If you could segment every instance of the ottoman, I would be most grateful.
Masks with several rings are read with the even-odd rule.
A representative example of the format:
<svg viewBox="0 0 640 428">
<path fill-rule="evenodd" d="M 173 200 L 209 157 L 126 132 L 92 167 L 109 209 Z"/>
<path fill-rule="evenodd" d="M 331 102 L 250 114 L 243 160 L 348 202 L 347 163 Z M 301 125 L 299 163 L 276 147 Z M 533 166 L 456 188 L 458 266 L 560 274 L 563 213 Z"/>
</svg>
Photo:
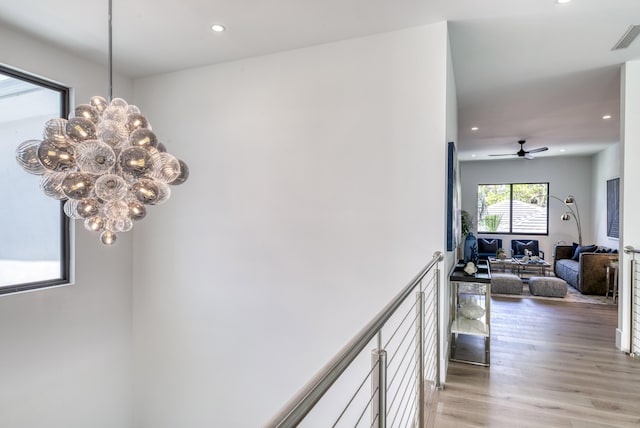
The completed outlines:
<svg viewBox="0 0 640 428">
<path fill-rule="evenodd" d="M 567 290 L 567 283 L 563 279 L 555 277 L 531 277 L 529 280 L 529 289 L 532 295 L 548 297 L 565 297 Z"/>
<path fill-rule="evenodd" d="M 491 292 L 498 294 L 523 294 L 523 283 L 520 277 L 514 274 L 504 273 L 492 273 L 491 278 Z"/>
</svg>

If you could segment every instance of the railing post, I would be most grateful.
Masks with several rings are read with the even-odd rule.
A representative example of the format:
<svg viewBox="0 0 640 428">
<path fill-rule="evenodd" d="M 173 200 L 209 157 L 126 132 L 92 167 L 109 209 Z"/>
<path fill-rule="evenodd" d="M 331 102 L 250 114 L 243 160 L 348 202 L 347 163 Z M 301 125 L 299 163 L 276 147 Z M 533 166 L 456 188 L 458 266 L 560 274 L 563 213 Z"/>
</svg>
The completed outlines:
<svg viewBox="0 0 640 428">
<path fill-rule="evenodd" d="M 440 274 L 439 263 L 436 263 L 434 272 L 435 278 L 435 313 L 436 347 L 435 355 L 436 361 L 435 385 L 437 389 L 442 389 L 441 377 L 440 371 L 440 364 L 441 360 L 440 356 L 441 351 L 440 349 L 441 345 L 440 314 Z"/>
<path fill-rule="evenodd" d="M 371 357 L 372 367 L 377 367 L 377 369 L 373 371 L 372 378 L 372 401 L 371 426 L 376 426 L 380 428 L 386 428 L 386 419 L 387 415 L 386 406 L 386 390 L 387 356 L 386 351 L 378 348 L 373 350 Z"/>
<path fill-rule="evenodd" d="M 417 426 L 421 428 L 424 427 L 424 414 L 425 398 L 424 381 L 425 377 L 424 370 L 424 362 L 425 358 L 424 351 L 424 292 L 421 291 L 416 293 L 416 306 L 417 318 L 416 333 L 419 339 L 416 341 L 417 351 L 417 356 L 418 369 L 416 374 L 418 377 L 417 381 L 418 393 L 417 407 L 418 422 Z"/>
<path fill-rule="evenodd" d="M 380 350 L 379 353 L 378 378 L 378 414 L 379 412 L 378 425 L 379 428 L 386 428 L 387 414 L 387 354 L 385 350 Z"/>
<path fill-rule="evenodd" d="M 374 426 L 377 425 L 379 414 L 378 406 L 379 402 L 378 398 L 379 384 L 379 376 L 377 376 L 378 371 L 375 366 L 379 364 L 379 349 L 373 349 L 371 352 L 371 365 L 372 369 L 371 382 L 371 396 L 373 397 L 371 401 L 371 422 L 370 426 Z"/>
<path fill-rule="evenodd" d="M 636 292 L 636 263 L 635 256 L 636 255 L 632 254 L 630 278 L 631 280 L 630 298 L 631 304 L 630 321 L 631 319 L 630 338 L 630 344 L 629 348 L 631 357 L 636 357 L 636 352 L 634 344 L 635 340 L 636 330 L 638 324 L 637 320 L 638 314 L 635 306 L 637 297 Z"/>
</svg>

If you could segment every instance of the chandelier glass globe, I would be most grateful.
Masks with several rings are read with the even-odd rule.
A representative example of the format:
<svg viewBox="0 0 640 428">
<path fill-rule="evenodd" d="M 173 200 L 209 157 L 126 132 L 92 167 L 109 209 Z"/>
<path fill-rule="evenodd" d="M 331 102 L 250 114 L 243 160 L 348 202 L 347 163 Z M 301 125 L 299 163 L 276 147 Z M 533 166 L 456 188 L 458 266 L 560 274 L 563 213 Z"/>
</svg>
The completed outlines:
<svg viewBox="0 0 640 428">
<path fill-rule="evenodd" d="M 171 193 L 170 187 L 184 183 L 190 174 L 185 162 L 166 152 L 166 148 L 155 135 L 148 120 L 137 107 L 118 97 L 109 102 L 98 95 L 87 104 L 78 105 L 68 119 L 57 118 L 49 120 L 45 125 L 41 140 L 28 140 L 20 144 L 16 151 L 16 161 L 28 173 L 41 176 L 40 187 L 44 194 L 55 199 L 64 201 L 64 212 L 70 219 L 83 219 L 86 230 L 98 233 L 100 241 L 106 245 L 115 244 L 118 234 L 132 229 L 134 221 L 142 220 L 147 214 L 147 205 L 157 205 L 167 201 Z"/>
</svg>

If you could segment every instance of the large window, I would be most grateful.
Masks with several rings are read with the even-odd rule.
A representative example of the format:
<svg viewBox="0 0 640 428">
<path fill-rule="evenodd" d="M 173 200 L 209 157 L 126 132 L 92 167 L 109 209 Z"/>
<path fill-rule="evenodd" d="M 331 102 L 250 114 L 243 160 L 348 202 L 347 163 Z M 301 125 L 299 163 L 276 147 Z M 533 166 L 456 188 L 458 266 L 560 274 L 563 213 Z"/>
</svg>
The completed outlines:
<svg viewBox="0 0 640 428">
<path fill-rule="evenodd" d="M 520 234 L 535 235 L 548 235 L 548 183 L 518 183 L 516 184 L 484 184 L 478 185 L 478 194 L 477 229 L 479 233 Z"/>
<path fill-rule="evenodd" d="M 45 122 L 53 117 L 68 117 L 68 89 L 0 66 L 0 197 L 0 294 L 62 284 L 69 282 L 69 223 L 62 210 L 62 202 L 46 197 L 39 189 L 40 176 L 27 174 L 15 161 L 15 149 L 24 140 L 41 140 Z"/>
</svg>

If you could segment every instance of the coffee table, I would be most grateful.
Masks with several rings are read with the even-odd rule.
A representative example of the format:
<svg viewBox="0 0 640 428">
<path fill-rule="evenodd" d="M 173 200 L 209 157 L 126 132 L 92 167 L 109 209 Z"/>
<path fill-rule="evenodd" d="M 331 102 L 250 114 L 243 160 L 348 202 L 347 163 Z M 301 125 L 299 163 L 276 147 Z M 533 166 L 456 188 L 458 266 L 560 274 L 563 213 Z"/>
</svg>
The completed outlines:
<svg viewBox="0 0 640 428">
<path fill-rule="evenodd" d="M 494 257 L 488 257 L 490 265 L 491 271 L 496 272 L 513 272 L 513 268 L 515 263 L 513 258 L 507 258 L 501 259 Z"/>
<path fill-rule="evenodd" d="M 525 274 L 536 274 L 539 276 L 549 276 L 551 268 L 551 264 L 542 259 L 535 261 L 531 260 L 527 261 L 523 261 L 522 259 L 514 258 L 513 263 L 516 268 L 516 272 L 521 278 Z"/>
</svg>

